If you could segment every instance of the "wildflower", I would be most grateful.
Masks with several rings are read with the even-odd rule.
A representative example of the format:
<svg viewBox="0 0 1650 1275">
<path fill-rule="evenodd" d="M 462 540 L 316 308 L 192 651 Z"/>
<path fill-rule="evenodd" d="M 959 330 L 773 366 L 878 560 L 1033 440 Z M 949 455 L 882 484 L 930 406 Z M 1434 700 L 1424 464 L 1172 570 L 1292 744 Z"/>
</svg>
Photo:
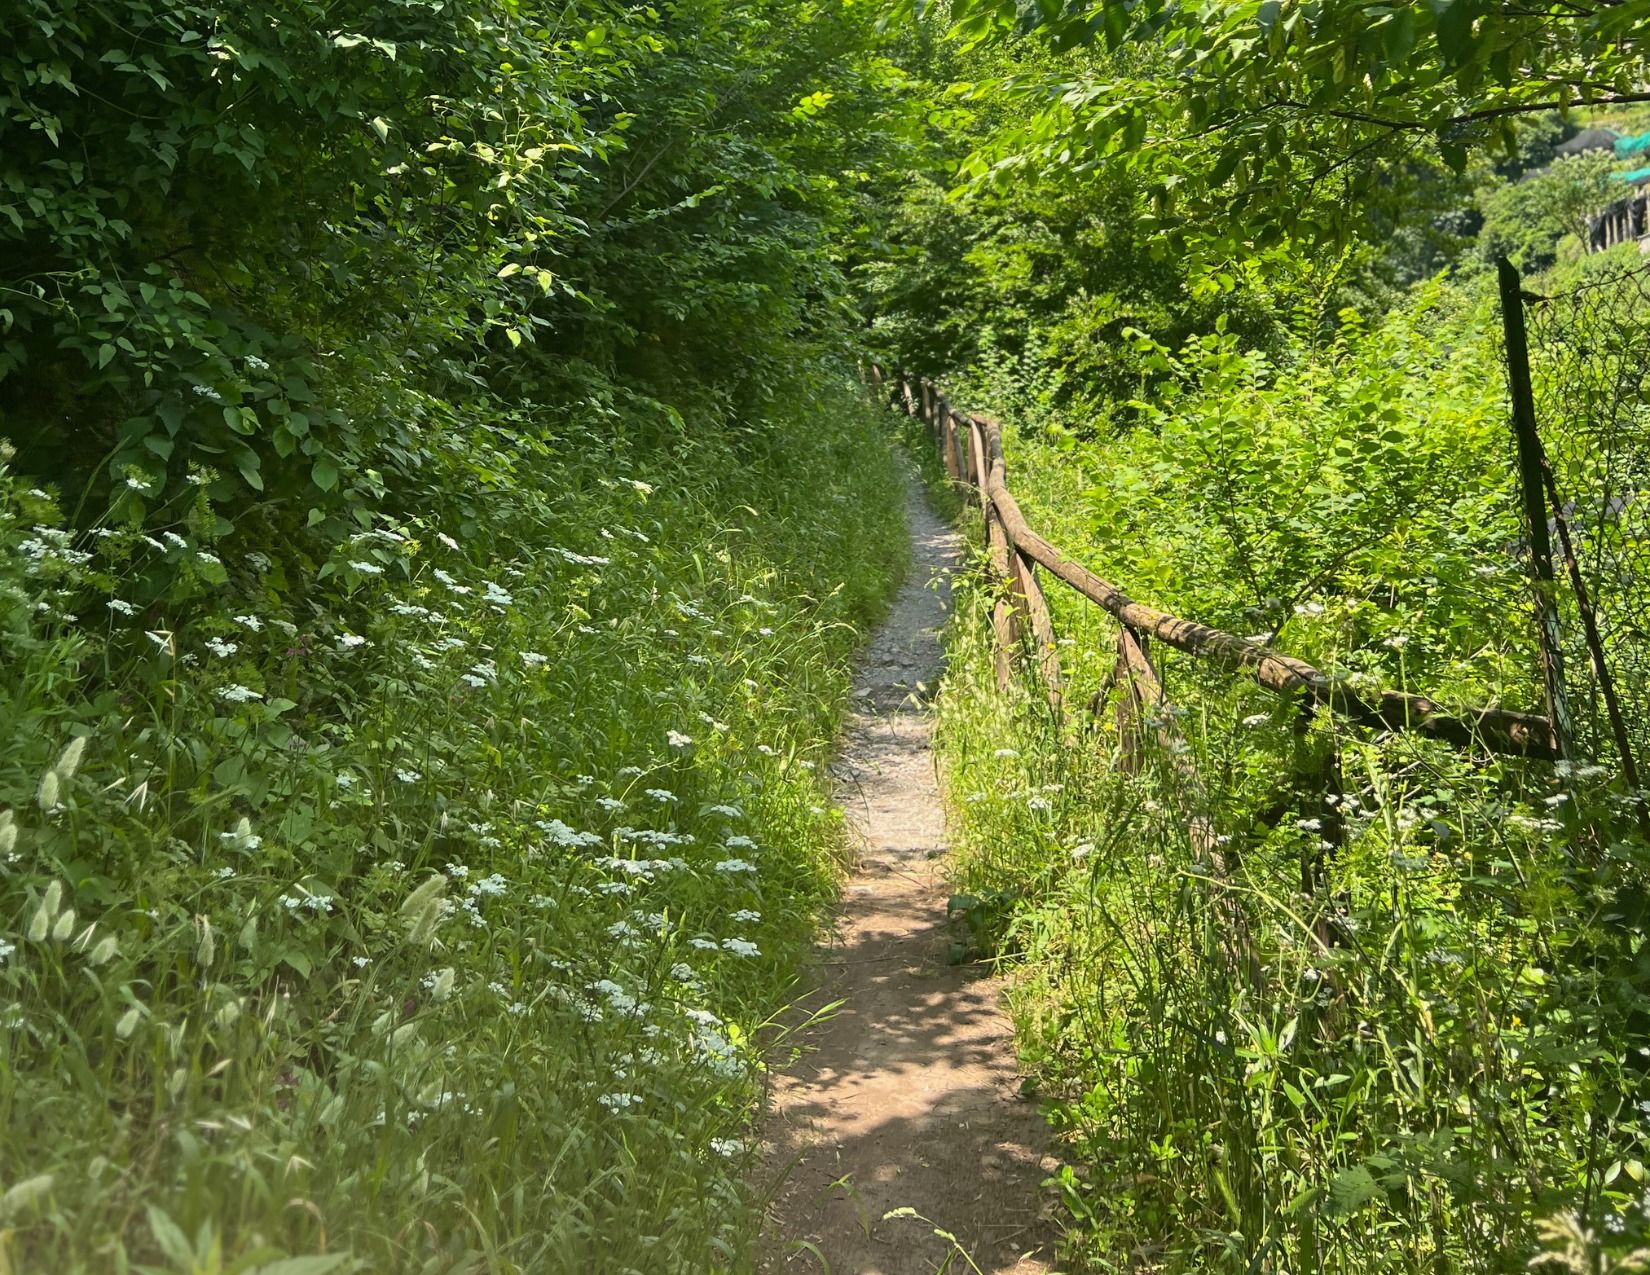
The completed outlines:
<svg viewBox="0 0 1650 1275">
<path fill-rule="evenodd" d="M 520 658 L 523 664 L 530 668 L 544 665 L 548 663 L 548 657 L 535 651 L 526 651 L 521 653 Z"/>
<path fill-rule="evenodd" d="M 645 790 L 645 795 L 655 801 L 665 804 L 672 804 L 678 800 L 675 794 L 667 790 L 652 788 Z"/>
<path fill-rule="evenodd" d="M 737 849 L 754 851 L 756 847 L 755 842 L 747 836 L 741 835 L 735 835 L 727 838 L 725 842 L 726 847 L 730 849 Z"/>
<path fill-rule="evenodd" d="M 260 693 L 240 684 L 233 684 L 227 687 L 222 688 L 217 692 L 220 698 L 232 703 L 244 703 L 254 700 L 260 700 L 264 697 Z"/>
<path fill-rule="evenodd" d="M 1298 828 L 1303 831 L 1311 832 L 1320 830 L 1322 826 L 1321 820 L 1314 817 L 1312 818 L 1301 818 L 1296 821 Z"/>
<path fill-rule="evenodd" d="M 1256 713 L 1243 718 L 1241 724 L 1245 727 L 1253 728 L 1264 724 L 1270 720 L 1269 715 L 1264 713 Z"/>
<path fill-rule="evenodd" d="M 234 655 L 238 650 L 238 644 L 213 637 L 207 641 L 206 646 L 213 655 L 220 658 L 227 658 Z"/>
<path fill-rule="evenodd" d="M 609 796 L 604 796 L 596 799 L 596 804 L 610 812 L 615 812 L 625 809 L 625 804 L 622 800 Z"/>
<path fill-rule="evenodd" d="M 347 633 L 338 636 L 337 641 L 338 647 L 343 650 L 355 649 L 366 645 L 368 641 L 365 637 L 353 634 Z"/>
<path fill-rule="evenodd" d="M 720 815 L 730 818 L 737 818 L 742 817 L 744 812 L 739 806 L 728 804 L 719 804 L 707 807 L 705 813 Z"/>
<path fill-rule="evenodd" d="M 432 573 L 436 579 L 452 592 L 461 596 L 469 594 L 473 590 L 468 586 L 459 585 L 451 575 L 443 570 L 437 569 Z"/>
<path fill-rule="evenodd" d="M 502 608 L 513 604 L 513 597 L 509 592 L 491 581 L 485 583 L 484 601 L 494 606 Z"/>
<path fill-rule="evenodd" d="M 1407 634 L 1398 633 L 1390 636 L 1383 640 L 1383 644 L 1389 648 L 1396 651 L 1400 651 L 1406 646 L 1409 639 Z"/>
<path fill-rule="evenodd" d="M 37 803 L 41 810 L 51 812 L 59 806 L 59 778 L 56 770 L 47 770 L 41 779 L 37 792 Z"/>
<path fill-rule="evenodd" d="M 1027 809 L 1033 812 L 1046 812 L 1052 809 L 1051 804 L 1047 799 L 1040 796 L 1032 796 L 1027 799 L 1026 803 Z"/>
<path fill-rule="evenodd" d="M 757 868 L 747 860 L 736 858 L 731 858 L 717 862 L 714 866 L 714 870 L 725 875 L 752 874 L 757 873 Z"/>
<path fill-rule="evenodd" d="M 123 600 L 116 598 L 108 599 L 106 606 L 111 610 L 126 616 L 131 616 L 137 613 L 138 608 Z"/>
<path fill-rule="evenodd" d="M 12 810 L 0 811 L 0 855 L 9 855 L 14 849 L 17 839 L 17 831 Z"/>
<path fill-rule="evenodd" d="M 301 910 L 329 914 L 333 912 L 335 900 L 332 896 L 315 894 L 302 885 L 293 887 L 299 892 L 295 894 L 284 894 L 278 898 L 279 904 L 290 912 L 296 913 Z"/>
<path fill-rule="evenodd" d="M 371 576 L 383 576 L 384 570 L 381 566 L 365 561 L 351 561 L 349 564 L 351 568 L 363 574 Z"/>
<path fill-rule="evenodd" d="M 745 1149 L 744 1143 L 736 1139 L 713 1138 L 709 1141 L 709 1146 L 713 1153 L 726 1158 L 731 1158 L 742 1154 Z"/>
<path fill-rule="evenodd" d="M 67 940 L 73 931 L 76 914 L 74 908 L 69 908 L 61 913 L 51 931 L 51 937 L 54 941 L 61 942 Z"/>
<path fill-rule="evenodd" d="M 753 924 L 761 922 L 761 913 L 751 909 L 739 909 L 732 913 L 730 919 L 737 923 L 747 923 Z"/>
<path fill-rule="evenodd" d="M 692 745 L 694 741 L 691 736 L 675 730 L 669 730 L 666 737 L 668 745 L 673 748 L 684 749 Z"/>
<path fill-rule="evenodd" d="M 675 962 L 670 968 L 670 976 L 675 980 L 681 982 L 690 982 L 696 977 L 693 968 L 685 962 Z M 0 953 L 1 957 L 6 953 Z"/>
<path fill-rule="evenodd" d="M 258 617 L 249 614 L 233 616 L 234 622 L 254 632 L 262 631 L 263 623 Z"/>
<path fill-rule="evenodd" d="M 721 945 L 722 949 L 734 955 L 742 957 L 757 957 L 761 955 L 759 948 L 756 944 L 741 938 L 730 938 L 723 941 Z"/>
<path fill-rule="evenodd" d="M 2 963 L 13 954 L 17 950 L 15 944 L 6 940 L 0 939 L 0 963 Z"/>
<path fill-rule="evenodd" d="M 566 848 L 579 848 L 601 844 L 603 838 L 596 834 L 576 831 L 560 819 L 552 819 L 547 821 L 540 821 L 535 825 L 545 832 L 556 845 Z"/>
<path fill-rule="evenodd" d="M 1315 601 L 1295 605 L 1294 613 L 1301 616 L 1314 617 L 1322 615 L 1325 610 L 1324 604 Z"/>
<path fill-rule="evenodd" d="M 600 1096 L 598 1101 L 615 1114 L 626 1110 L 642 1101 L 641 1097 L 633 1093 L 623 1092 L 615 1092 Z"/>
<path fill-rule="evenodd" d="M 415 769 L 399 767 L 394 772 L 396 778 L 402 783 L 414 783 L 419 781 L 422 777 L 421 773 Z"/>
<path fill-rule="evenodd" d="M 993 752 L 994 758 L 1001 760 L 1013 759 L 1019 756 L 1018 750 L 1011 748 L 999 748 Z"/>
<path fill-rule="evenodd" d="M 1073 846 L 1069 853 L 1072 862 L 1079 863 L 1083 861 L 1092 854 L 1095 848 L 1092 843 L 1086 842 Z"/>
</svg>

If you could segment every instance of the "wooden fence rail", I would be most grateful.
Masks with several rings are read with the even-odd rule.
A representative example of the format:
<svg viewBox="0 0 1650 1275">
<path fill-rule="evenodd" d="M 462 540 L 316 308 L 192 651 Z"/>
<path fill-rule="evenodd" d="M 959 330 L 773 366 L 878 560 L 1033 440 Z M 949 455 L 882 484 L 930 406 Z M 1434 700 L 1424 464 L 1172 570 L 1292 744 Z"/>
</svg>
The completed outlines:
<svg viewBox="0 0 1650 1275">
<path fill-rule="evenodd" d="M 998 685 L 1006 685 L 1029 635 L 1034 660 L 1052 706 L 1061 707 L 1064 689 L 1054 625 L 1038 576 L 1039 566 L 1111 614 L 1120 623 L 1119 674 L 1137 685 L 1144 676 L 1158 682 L 1147 655 L 1147 638 L 1251 679 L 1274 692 L 1300 696 L 1304 704 L 1321 706 L 1351 721 L 1376 728 L 1414 731 L 1463 747 L 1478 747 L 1503 754 L 1550 760 L 1560 755 L 1550 718 L 1491 706 L 1450 711 L 1428 697 L 1391 690 L 1366 692 L 1299 659 L 1207 625 L 1177 617 L 1137 601 L 1051 544 L 1030 527 L 1008 486 L 1000 424 L 986 417 L 958 412 L 933 385 L 871 365 L 866 379 L 879 402 L 894 401 L 930 427 L 950 478 L 971 488 L 982 512 L 989 560 L 1008 590 L 993 609 Z"/>
</svg>

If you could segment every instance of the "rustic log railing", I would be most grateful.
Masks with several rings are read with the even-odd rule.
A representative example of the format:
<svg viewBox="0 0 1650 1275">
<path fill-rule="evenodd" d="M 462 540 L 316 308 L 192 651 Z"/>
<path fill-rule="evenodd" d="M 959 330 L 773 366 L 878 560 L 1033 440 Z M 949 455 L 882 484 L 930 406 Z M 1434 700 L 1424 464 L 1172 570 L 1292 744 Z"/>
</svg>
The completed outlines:
<svg viewBox="0 0 1650 1275">
<path fill-rule="evenodd" d="M 1146 706 L 1156 708 L 1162 701 L 1160 681 L 1148 654 L 1148 638 L 1255 681 L 1274 692 L 1299 696 L 1306 707 L 1320 706 L 1352 722 L 1376 728 L 1416 732 L 1457 746 L 1537 759 L 1556 760 L 1559 751 L 1549 717 L 1491 706 L 1450 710 L 1425 696 L 1390 690 L 1368 692 L 1271 647 L 1146 605 L 1068 556 L 1031 528 L 1007 485 L 1001 426 L 987 417 L 958 412 L 931 383 L 870 366 L 867 379 L 879 402 L 892 400 L 929 426 L 950 479 L 969 488 L 982 512 L 989 562 L 1007 588 L 993 609 L 997 680 L 1005 687 L 1013 675 L 1013 660 L 1028 644 L 1052 707 L 1061 707 L 1064 686 L 1052 616 L 1038 576 L 1039 566 L 1112 615 L 1120 625 L 1118 676 Z"/>
</svg>

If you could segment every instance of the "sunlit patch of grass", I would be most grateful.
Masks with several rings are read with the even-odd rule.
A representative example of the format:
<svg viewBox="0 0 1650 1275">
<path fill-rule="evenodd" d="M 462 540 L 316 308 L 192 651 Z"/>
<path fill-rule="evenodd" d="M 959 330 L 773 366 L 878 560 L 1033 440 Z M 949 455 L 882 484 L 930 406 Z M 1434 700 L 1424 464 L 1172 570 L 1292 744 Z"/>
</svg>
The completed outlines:
<svg viewBox="0 0 1650 1275">
<path fill-rule="evenodd" d="M 841 394 L 830 407 L 649 451 L 592 433 L 489 462 L 458 438 L 440 507 L 365 528 L 322 565 L 213 545 L 206 515 L 160 545 L 181 564 L 209 554 L 227 568 L 219 591 L 181 617 L 126 603 L 120 566 L 135 531 L 72 538 L 55 531 L 54 497 L 0 484 L 0 1081 L 0 1269 L 250 1271 L 288 1255 L 329 1255 L 297 1270 L 741 1270 L 755 1218 L 742 1178 L 763 1065 L 753 1035 L 782 1000 L 834 880 L 842 830 L 824 775 L 855 644 L 896 583 L 904 547 L 898 480 L 879 421 Z"/>
</svg>

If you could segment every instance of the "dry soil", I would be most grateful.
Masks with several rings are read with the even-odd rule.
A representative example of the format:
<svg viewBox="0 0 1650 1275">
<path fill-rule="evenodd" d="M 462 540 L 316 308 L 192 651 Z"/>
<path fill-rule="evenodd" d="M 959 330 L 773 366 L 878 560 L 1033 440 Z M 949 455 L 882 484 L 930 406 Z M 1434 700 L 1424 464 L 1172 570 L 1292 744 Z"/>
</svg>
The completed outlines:
<svg viewBox="0 0 1650 1275">
<path fill-rule="evenodd" d="M 801 1055 L 775 1079 L 768 1123 L 767 1165 L 778 1180 L 765 1257 L 770 1272 L 842 1275 L 921 1275 L 942 1270 L 1000 1275 L 1046 1275 L 1055 1234 L 1043 1192 L 1045 1127 L 1035 1106 L 1021 1097 L 1010 1025 L 1000 1008 L 1000 986 L 979 967 L 947 963 L 945 824 L 932 751 L 929 698 L 943 670 L 941 636 L 960 545 L 912 484 L 907 493 L 914 562 L 892 611 L 864 655 L 835 778 L 861 848 L 829 941 L 819 952 L 817 986 L 800 1008 L 809 1013 L 840 1001 L 840 1009 L 799 1032 Z M 907 1207 L 925 1219 L 884 1216 Z"/>
</svg>

